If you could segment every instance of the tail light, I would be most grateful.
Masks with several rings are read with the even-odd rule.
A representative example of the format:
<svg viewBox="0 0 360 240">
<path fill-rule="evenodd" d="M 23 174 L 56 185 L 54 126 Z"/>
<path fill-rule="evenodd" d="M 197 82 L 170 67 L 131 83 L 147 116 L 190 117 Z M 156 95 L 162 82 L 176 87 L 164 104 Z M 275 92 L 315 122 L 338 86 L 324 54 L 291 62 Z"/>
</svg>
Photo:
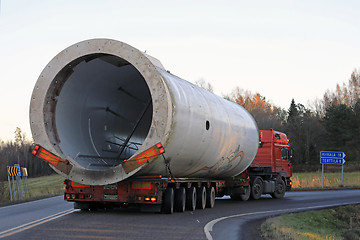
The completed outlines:
<svg viewBox="0 0 360 240">
<path fill-rule="evenodd" d="M 156 202 L 157 200 L 157 198 L 155 197 L 145 197 L 144 200 L 146 202 Z"/>
<path fill-rule="evenodd" d="M 37 154 L 40 147 L 39 145 L 35 145 L 34 150 L 33 148 L 32 154 L 35 155 Z"/>
<path fill-rule="evenodd" d="M 161 143 L 160 142 L 156 144 L 156 146 L 159 150 L 159 153 L 162 154 L 165 152 L 165 151 Z"/>
</svg>

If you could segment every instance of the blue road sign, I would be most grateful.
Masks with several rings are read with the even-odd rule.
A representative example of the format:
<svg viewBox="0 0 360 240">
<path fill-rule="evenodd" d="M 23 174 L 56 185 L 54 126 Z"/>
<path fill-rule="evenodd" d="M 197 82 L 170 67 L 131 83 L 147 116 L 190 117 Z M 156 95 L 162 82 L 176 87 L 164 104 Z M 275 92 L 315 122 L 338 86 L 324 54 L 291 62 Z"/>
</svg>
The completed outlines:
<svg viewBox="0 0 360 240">
<path fill-rule="evenodd" d="M 16 167 L 18 172 L 18 175 L 16 176 L 21 176 L 21 169 L 19 164 L 14 164 L 14 167 Z"/>
<path fill-rule="evenodd" d="M 337 164 L 342 165 L 346 164 L 346 153 L 344 152 L 335 152 L 325 151 L 321 151 L 320 154 L 320 163 L 323 164 Z"/>
</svg>

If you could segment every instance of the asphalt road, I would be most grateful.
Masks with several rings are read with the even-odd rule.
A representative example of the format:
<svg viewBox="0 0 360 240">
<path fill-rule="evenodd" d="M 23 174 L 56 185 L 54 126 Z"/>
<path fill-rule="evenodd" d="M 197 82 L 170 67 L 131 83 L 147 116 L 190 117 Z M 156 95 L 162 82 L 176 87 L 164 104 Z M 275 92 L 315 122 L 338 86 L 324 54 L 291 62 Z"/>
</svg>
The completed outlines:
<svg viewBox="0 0 360 240">
<path fill-rule="evenodd" d="M 0 238 L 7 239 L 152 239 L 239 239 L 253 239 L 255 227 L 249 228 L 253 221 L 267 217 L 284 213 L 316 209 L 356 203 L 360 203 L 360 190 L 340 191 L 294 192 L 287 193 L 284 199 L 273 199 L 265 196 L 258 201 L 236 202 L 226 198 L 216 200 L 215 208 L 182 213 L 175 213 L 171 215 L 141 212 L 137 209 L 133 208 L 91 212 L 72 211 L 72 204 L 62 200 L 62 196 L 58 197 L 0 208 Z"/>
</svg>

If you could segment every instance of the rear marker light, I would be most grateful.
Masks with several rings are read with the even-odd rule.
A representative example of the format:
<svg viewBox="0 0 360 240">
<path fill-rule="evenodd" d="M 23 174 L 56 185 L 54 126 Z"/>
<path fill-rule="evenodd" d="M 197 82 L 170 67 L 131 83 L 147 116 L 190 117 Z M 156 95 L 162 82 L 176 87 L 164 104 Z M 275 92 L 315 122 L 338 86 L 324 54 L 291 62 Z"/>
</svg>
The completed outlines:
<svg viewBox="0 0 360 240">
<path fill-rule="evenodd" d="M 70 194 L 66 194 L 65 196 L 68 201 L 70 198 Z"/>
<path fill-rule="evenodd" d="M 76 197 L 75 193 L 74 195 L 73 193 L 71 196 L 72 199 L 75 199 Z"/>
<path fill-rule="evenodd" d="M 39 145 L 35 145 L 34 148 L 34 150 L 32 152 L 33 155 L 36 155 L 37 154 L 40 147 Z"/>
<path fill-rule="evenodd" d="M 155 197 L 151 197 L 151 202 L 156 202 L 157 199 Z"/>
<path fill-rule="evenodd" d="M 163 154 L 165 151 L 161 143 L 157 143 L 156 146 L 158 149 L 160 154 Z"/>
</svg>

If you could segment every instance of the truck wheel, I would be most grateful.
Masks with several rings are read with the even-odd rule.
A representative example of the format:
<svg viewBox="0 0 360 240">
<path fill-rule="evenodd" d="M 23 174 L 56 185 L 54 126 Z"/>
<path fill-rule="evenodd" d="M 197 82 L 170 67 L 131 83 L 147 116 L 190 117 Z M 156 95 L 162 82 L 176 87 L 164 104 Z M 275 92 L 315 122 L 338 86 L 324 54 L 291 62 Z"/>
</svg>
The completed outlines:
<svg viewBox="0 0 360 240">
<path fill-rule="evenodd" d="M 256 177 L 251 186 L 251 198 L 255 200 L 259 199 L 261 197 L 263 190 L 263 182 L 261 178 L 260 177 Z"/>
<path fill-rule="evenodd" d="M 175 203 L 174 201 L 175 210 L 178 212 L 184 212 L 185 210 L 186 198 L 186 194 L 185 189 L 184 187 L 180 187 L 180 188 L 175 190 Z"/>
<path fill-rule="evenodd" d="M 174 189 L 172 187 L 168 187 L 165 191 L 164 193 L 162 207 L 162 212 L 167 214 L 171 214 L 173 213 L 174 205 Z"/>
<path fill-rule="evenodd" d="M 197 201 L 196 205 L 197 209 L 204 209 L 206 204 L 206 190 L 204 186 L 202 186 L 197 188 Z"/>
<path fill-rule="evenodd" d="M 209 208 L 213 208 L 215 203 L 215 188 L 213 186 L 209 186 L 211 187 L 206 188 L 206 207 Z"/>
<path fill-rule="evenodd" d="M 243 201 L 247 201 L 249 199 L 250 195 L 250 186 L 246 186 L 248 187 L 244 187 L 245 193 L 240 195 L 240 199 Z"/>
<path fill-rule="evenodd" d="M 245 192 L 246 193 L 238 193 L 240 192 L 236 189 L 233 189 L 232 194 L 230 195 L 231 199 L 231 200 L 236 201 L 247 201 L 249 199 L 250 195 L 250 186 L 246 186 L 248 187 L 243 187 Z"/>
<path fill-rule="evenodd" d="M 191 211 L 195 211 L 196 205 L 196 188 L 193 186 L 189 187 L 191 188 L 186 189 L 186 209 Z"/>
<path fill-rule="evenodd" d="M 285 183 L 282 178 L 279 178 L 276 183 L 275 192 L 270 194 L 274 198 L 279 199 L 284 197 L 286 189 Z"/>
</svg>

